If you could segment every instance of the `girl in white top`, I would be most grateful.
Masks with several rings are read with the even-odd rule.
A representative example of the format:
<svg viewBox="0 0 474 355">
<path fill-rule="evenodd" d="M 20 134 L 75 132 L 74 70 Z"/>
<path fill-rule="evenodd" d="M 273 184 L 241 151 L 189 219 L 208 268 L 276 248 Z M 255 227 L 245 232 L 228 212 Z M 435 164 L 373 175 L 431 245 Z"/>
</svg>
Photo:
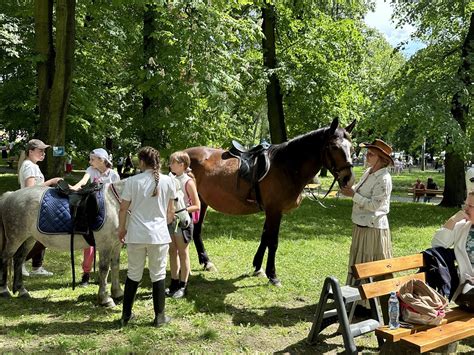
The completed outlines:
<svg viewBox="0 0 474 355">
<path fill-rule="evenodd" d="M 388 168 L 389 165 L 394 165 L 391 156 L 392 148 L 382 140 L 376 139 L 372 144 L 363 143 L 359 146 L 368 148 L 366 156 L 367 163 L 369 167 L 363 175 L 358 184 L 351 187 L 340 188 L 343 195 L 353 198 L 352 220 L 353 224 L 351 249 L 350 250 L 347 284 L 352 285 L 355 281 L 352 276 L 351 266 L 358 263 L 380 260 L 392 257 L 392 245 L 387 215 L 389 212 L 392 181 Z"/>
<path fill-rule="evenodd" d="M 46 181 L 37 163 L 44 160 L 45 156 L 45 150 L 51 145 L 47 145 L 39 139 L 32 139 L 27 143 L 24 161 L 19 164 L 20 168 L 18 174 L 20 186 L 22 188 L 37 186 L 52 186 L 57 184 L 62 178 L 57 177 Z M 25 260 L 32 259 L 33 268 L 31 272 L 27 272 L 25 265 L 22 266 L 22 272 L 24 276 L 35 275 L 48 276 L 52 276 L 53 274 L 42 267 L 45 251 L 45 247 L 40 242 L 36 242 L 32 250 L 30 251 Z"/>
<path fill-rule="evenodd" d="M 453 296 L 455 303 L 457 298 L 462 293 L 466 293 L 473 288 L 474 280 L 474 191 L 471 190 L 468 194 L 463 208 L 450 217 L 442 227 L 437 231 L 433 237 L 432 244 L 433 247 L 442 247 L 447 248 L 454 247 L 454 252 L 458 266 L 458 271 L 460 279 L 460 283 Z M 470 281 L 466 284 L 464 283 Z"/>
<path fill-rule="evenodd" d="M 193 227 L 192 223 L 185 231 L 176 226 L 176 220 L 170 227 L 172 232 L 171 235 L 172 240 L 169 251 L 170 257 L 170 264 L 171 282 L 170 286 L 166 291 L 167 296 L 175 298 L 181 298 L 185 296 L 190 270 L 189 243 L 192 239 Z M 187 201 L 187 212 L 192 213 L 200 210 L 200 202 L 194 178 L 190 172 L 190 157 L 185 151 L 178 151 L 171 155 L 169 161 L 170 170 L 176 177 Z"/>
<path fill-rule="evenodd" d="M 120 241 L 127 244 L 128 266 L 127 277 L 125 285 L 121 323 L 123 327 L 134 317 L 132 311 L 134 298 L 140 281 L 142 277 L 147 255 L 148 255 L 148 267 L 152 283 L 155 317 L 153 325 L 160 326 L 170 321 L 169 317 L 165 316 L 165 282 L 167 258 L 168 251 L 171 240 L 167 225 L 174 219 L 174 200 L 176 196 L 175 186 L 170 177 L 159 173 L 160 167 L 160 156 L 158 151 L 151 147 L 144 147 L 138 152 L 139 168 L 143 173 L 128 178 L 125 182 L 119 214 L 119 225 L 118 236 Z"/>
<path fill-rule="evenodd" d="M 109 184 L 120 180 L 120 177 L 118 173 L 112 169 L 112 162 L 106 150 L 102 148 L 98 148 L 93 150 L 90 154 L 89 166 L 81 180 L 71 188 L 75 190 L 79 189 L 88 182 L 94 182 L 106 184 L 107 183 Z M 83 249 L 83 261 L 82 265 L 83 273 L 80 286 L 87 286 L 89 283 L 92 266 L 94 259 L 94 248 L 93 246 Z"/>
</svg>

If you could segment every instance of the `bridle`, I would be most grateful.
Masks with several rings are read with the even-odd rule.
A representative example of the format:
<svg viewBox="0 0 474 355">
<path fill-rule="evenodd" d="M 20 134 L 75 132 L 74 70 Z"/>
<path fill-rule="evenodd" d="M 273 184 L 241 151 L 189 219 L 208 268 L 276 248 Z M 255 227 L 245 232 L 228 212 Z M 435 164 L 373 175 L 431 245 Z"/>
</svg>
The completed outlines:
<svg viewBox="0 0 474 355">
<path fill-rule="evenodd" d="M 322 152 L 322 159 L 323 164 L 331 173 L 335 177 L 330 187 L 323 198 L 324 200 L 332 190 L 335 183 L 339 178 L 340 172 L 344 170 L 352 168 L 353 164 L 349 162 L 345 164 L 338 168 L 335 161 L 333 157 L 329 152 L 331 147 L 337 145 L 331 144 L 327 140 L 323 147 Z"/>
</svg>

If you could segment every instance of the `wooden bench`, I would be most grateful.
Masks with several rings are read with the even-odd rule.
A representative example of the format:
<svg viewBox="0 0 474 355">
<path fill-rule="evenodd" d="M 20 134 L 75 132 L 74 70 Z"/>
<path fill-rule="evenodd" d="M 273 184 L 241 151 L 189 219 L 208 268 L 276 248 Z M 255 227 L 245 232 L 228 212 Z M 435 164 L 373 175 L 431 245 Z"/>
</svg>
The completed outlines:
<svg viewBox="0 0 474 355">
<path fill-rule="evenodd" d="M 378 339 L 383 339 L 384 343 L 380 353 L 392 353 L 415 352 L 422 353 L 443 347 L 474 335 L 474 314 L 464 311 L 455 305 L 451 305 L 440 325 L 436 326 L 412 324 L 412 328 L 399 328 L 391 331 L 388 326 L 381 326 L 374 330 Z M 355 278 L 361 280 L 368 279 L 373 282 L 361 284 L 359 290 L 362 301 L 388 295 L 392 291 L 397 291 L 408 280 L 417 279 L 425 281 L 426 274 L 418 271 L 424 264 L 422 253 L 413 255 L 377 261 L 353 265 L 352 269 Z M 374 282 L 374 278 L 382 278 L 390 275 L 390 278 Z M 393 276 L 393 273 L 405 271 L 401 276 Z M 407 275 L 406 271 L 415 271 Z M 388 307 L 382 303 L 381 307 Z"/>
<path fill-rule="evenodd" d="M 317 183 L 310 183 L 312 184 L 308 184 L 304 187 L 304 191 L 311 194 L 319 193 L 321 188 L 321 184 Z"/>
<path fill-rule="evenodd" d="M 432 197 L 443 197 L 443 194 L 444 190 L 442 189 L 419 189 L 409 188 L 408 190 L 408 194 L 409 196 L 413 196 L 414 193 L 423 197 L 428 193 L 429 194 L 436 195 Z"/>
</svg>

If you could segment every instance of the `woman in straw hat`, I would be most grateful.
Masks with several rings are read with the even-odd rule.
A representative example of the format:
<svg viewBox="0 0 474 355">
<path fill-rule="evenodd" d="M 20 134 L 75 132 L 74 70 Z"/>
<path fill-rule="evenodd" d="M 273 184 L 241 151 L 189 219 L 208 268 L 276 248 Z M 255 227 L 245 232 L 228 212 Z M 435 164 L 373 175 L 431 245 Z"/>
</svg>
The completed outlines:
<svg viewBox="0 0 474 355">
<path fill-rule="evenodd" d="M 352 237 L 349 260 L 349 267 L 347 281 L 348 286 L 354 284 L 351 267 L 354 264 L 384 259 L 392 257 L 392 245 L 387 215 L 389 211 L 392 182 L 388 167 L 394 163 L 391 156 L 392 148 L 386 143 L 378 138 L 372 143 L 363 143 L 359 146 L 367 148 L 366 159 L 369 167 L 357 184 L 351 187 L 345 187 L 341 189 L 342 194 L 353 198 L 352 220 L 353 224 Z"/>
</svg>

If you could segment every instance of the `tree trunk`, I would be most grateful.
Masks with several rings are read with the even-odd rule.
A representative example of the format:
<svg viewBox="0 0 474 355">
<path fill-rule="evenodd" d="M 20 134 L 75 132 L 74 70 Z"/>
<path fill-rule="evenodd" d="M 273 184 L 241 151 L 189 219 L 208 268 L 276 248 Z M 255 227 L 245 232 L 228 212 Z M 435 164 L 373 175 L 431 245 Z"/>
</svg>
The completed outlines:
<svg viewBox="0 0 474 355">
<path fill-rule="evenodd" d="M 264 36 L 262 43 L 264 65 L 270 72 L 269 77 L 269 81 L 266 88 L 267 105 L 269 125 L 271 140 L 273 144 L 285 142 L 287 140 L 287 136 L 283 106 L 283 98 L 281 93 L 281 89 L 278 77 L 274 71 L 277 66 L 275 42 L 275 27 L 276 23 L 275 18 L 275 9 L 273 5 L 267 4 L 262 9 L 262 29 Z"/>
<path fill-rule="evenodd" d="M 49 122 L 49 106 L 50 94 L 54 73 L 54 61 L 55 55 L 53 43 L 53 31 L 52 27 L 53 15 L 53 0 L 35 0 L 35 49 L 39 58 L 36 65 L 37 70 L 38 106 L 38 110 L 40 119 L 39 124 L 39 138 L 47 142 L 48 138 Z M 45 161 L 39 165 L 46 171 L 46 166 L 47 156 Z"/>
<path fill-rule="evenodd" d="M 75 0 L 56 0 L 56 47 L 54 48 L 52 37 L 53 19 L 53 0 L 37 0 L 35 6 L 36 47 L 42 59 L 38 64 L 38 89 L 40 120 L 40 137 L 48 144 L 55 146 L 65 146 L 66 117 L 71 89 L 75 38 Z M 64 172 L 63 166 L 64 162 L 64 157 L 53 157 L 51 148 L 47 151 L 46 178 L 56 176 L 62 176 Z"/>
<path fill-rule="evenodd" d="M 159 150 L 165 147 L 168 140 L 165 130 L 156 126 L 152 129 L 154 118 L 157 114 L 157 106 L 165 101 L 156 97 L 157 91 L 154 92 L 154 96 L 150 96 L 149 93 L 153 88 L 147 90 L 142 92 L 142 110 L 143 114 L 140 132 L 140 141 L 142 146 L 152 145 Z M 158 22 L 156 9 L 158 4 L 147 4 L 144 14 L 143 23 L 143 51 L 144 67 L 146 71 L 151 73 L 156 70 L 156 65 L 155 60 L 157 57 L 158 51 L 163 45 L 152 35 L 160 29 L 157 26 Z"/>
<path fill-rule="evenodd" d="M 457 74 L 469 96 L 467 99 L 463 92 L 459 91 L 454 94 L 452 100 L 451 114 L 460 127 L 463 132 L 467 133 L 467 119 L 469 114 L 470 102 L 469 98 L 472 94 L 469 90 L 472 82 L 470 74 L 474 67 L 472 62 L 474 54 L 474 13 L 471 13 L 470 26 L 462 47 L 462 62 Z M 445 162 L 445 185 L 443 197 L 440 205 L 447 207 L 454 207 L 462 205 L 466 196 L 466 188 L 465 179 L 464 162 L 460 155 L 453 151 L 450 146 L 452 138 L 448 138 L 447 142 Z"/>
</svg>

